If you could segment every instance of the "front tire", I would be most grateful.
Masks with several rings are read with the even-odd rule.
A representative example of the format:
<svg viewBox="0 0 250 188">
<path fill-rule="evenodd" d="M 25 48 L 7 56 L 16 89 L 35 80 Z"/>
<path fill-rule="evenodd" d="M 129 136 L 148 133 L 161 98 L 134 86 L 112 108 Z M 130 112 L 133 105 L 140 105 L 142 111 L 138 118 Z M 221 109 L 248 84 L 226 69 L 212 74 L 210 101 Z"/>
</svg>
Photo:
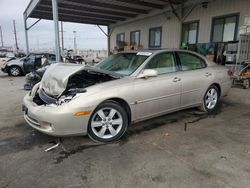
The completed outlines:
<svg viewBox="0 0 250 188">
<path fill-rule="evenodd" d="M 11 77 L 12 76 L 16 77 L 21 75 L 22 73 L 22 71 L 20 67 L 16 66 L 11 66 L 8 71 L 8 73 Z"/>
<path fill-rule="evenodd" d="M 205 112 L 211 113 L 215 111 L 218 106 L 219 97 L 220 95 L 218 87 L 217 87 L 214 85 L 213 85 L 209 87 L 206 92 L 203 98 L 203 103 L 201 107 L 201 110 Z"/>
<path fill-rule="evenodd" d="M 104 142 L 113 142 L 119 140 L 123 135 L 126 131 L 128 124 L 128 117 L 125 110 L 119 105 L 121 104 L 111 101 L 107 101 L 98 106 L 93 113 L 90 118 L 88 128 L 88 134 L 91 139 L 95 141 Z"/>
</svg>

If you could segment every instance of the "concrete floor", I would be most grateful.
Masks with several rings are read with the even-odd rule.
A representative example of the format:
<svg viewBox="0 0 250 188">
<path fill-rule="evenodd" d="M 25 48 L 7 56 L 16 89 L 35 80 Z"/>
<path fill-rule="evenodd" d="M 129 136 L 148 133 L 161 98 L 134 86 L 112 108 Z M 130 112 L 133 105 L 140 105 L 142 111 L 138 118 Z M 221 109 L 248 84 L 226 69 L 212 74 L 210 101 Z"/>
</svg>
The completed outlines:
<svg viewBox="0 0 250 188">
<path fill-rule="evenodd" d="M 13 78 L 0 74 L 0 175 L 0 187 L 34 187 L 38 188 L 43 187 L 68 187 L 72 188 L 83 187 L 105 187 L 109 188 L 116 187 L 144 187 L 200 188 L 219 188 L 223 187 L 227 188 L 236 187 L 246 188 L 250 186 L 250 90 L 245 90 L 238 88 L 233 88 L 228 97 L 224 98 L 217 113 L 213 115 L 207 115 L 201 114 L 195 109 L 186 110 L 137 124 L 130 127 L 126 136 L 119 142 L 112 144 L 95 144 L 87 137 L 71 137 L 62 139 L 63 145 L 69 152 L 64 152 L 61 147 L 49 152 L 43 150 L 52 145 L 56 138 L 44 135 L 32 129 L 24 122 L 21 110 L 21 101 L 26 92 L 22 90 L 25 77 Z"/>
</svg>

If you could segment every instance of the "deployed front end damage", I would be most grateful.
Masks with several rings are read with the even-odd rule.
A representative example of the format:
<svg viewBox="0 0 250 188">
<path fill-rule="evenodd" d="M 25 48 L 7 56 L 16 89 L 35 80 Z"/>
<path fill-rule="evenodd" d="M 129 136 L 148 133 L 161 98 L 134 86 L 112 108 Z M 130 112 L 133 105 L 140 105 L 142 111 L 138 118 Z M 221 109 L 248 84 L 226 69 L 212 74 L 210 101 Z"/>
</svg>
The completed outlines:
<svg viewBox="0 0 250 188">
<path fill-rule="evenodd" d="M 23 103 L 24 117 L 28 124 L 38 130 L 47 134 L 61 136 L 65 135 L 86 134 L 89 116 L 84 116 L 78 117 L 74 114 L 84 111 L 89 112 L 94 111 L 94 107 L 88 107 L 87 109 L 77 108 L 72 108 L 69 102 L 74 98 L 81 97 L 81 94 L 87 93 L 87 88 L 93 85 L 113 80 L 120 78 L 119 75 L 113 75 L 97 70 L 93 68 L 80 65 L 56 64 L 50 66 L 45 73 L 41 82 L 35 85 L 30 93 L 25 96 Z"/>
</svg>

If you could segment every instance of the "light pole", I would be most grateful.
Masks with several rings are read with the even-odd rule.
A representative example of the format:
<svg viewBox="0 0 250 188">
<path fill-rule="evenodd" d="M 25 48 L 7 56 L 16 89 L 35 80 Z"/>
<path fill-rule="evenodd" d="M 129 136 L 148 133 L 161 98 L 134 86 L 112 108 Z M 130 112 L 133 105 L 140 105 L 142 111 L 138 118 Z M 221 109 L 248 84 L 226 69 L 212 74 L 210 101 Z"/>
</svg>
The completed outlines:
<svg viewBox="0 0 250 188">
<path fill-rule="evenodd" d="M 58 17 L 58 0 L 52 0 L 52 9 L 53 15 L 54 27 L 55 43 L 55 48 L 56 58 L 56 62 L 60 62 L 61 58 L 60 47 L 59 30 Z"/>
<path fill-rule="evenodd" d="M 74 35 L 74 51 L 76 54 L 76 47 L 77 49 L 76 42 L 76 31 L 73 31 Z"/>
<path fill-rule="evenodd" d="M 3 40 L 2 29 L 0 25 L 0 31 L 1 43 L 2 48 L 4 45 L 3 44 Z"/>
<path fill-rule="evenodd" d="M 62 51 L 63 56 L 64 54 L 64 34 L 62 34 L 66 31 L 63 30 L 63 23 L 61 20 L 61 37 Z"/>
</svg>

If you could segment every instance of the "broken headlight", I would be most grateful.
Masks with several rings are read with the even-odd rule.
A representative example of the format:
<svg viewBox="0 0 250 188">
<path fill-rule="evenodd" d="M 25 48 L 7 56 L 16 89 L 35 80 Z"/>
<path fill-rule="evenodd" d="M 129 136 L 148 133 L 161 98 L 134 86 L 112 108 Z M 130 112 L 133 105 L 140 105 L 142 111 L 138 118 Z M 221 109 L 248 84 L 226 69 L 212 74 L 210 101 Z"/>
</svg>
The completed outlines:
<svg viewBox="0 0 250 188">
<path fill-rule="evenodd" d="M 62 96 L 58 99 L 56 103 L 57 105 L 61 105 L 70 101 L 74 96 L 75 95 L 71 95 L 65 96 L 66 95 Z"/>
<path fill-rule="evenodd" d="M 72 88 L 74 89 L 70 89 L 64 94 L 66 95 L 62 95 L 57 101 L 56 104 L 59 105 L 69 102 L 73 98 L 78 94 L 76 93 L 82 93 L 86 92 L 86 89 Z"/>
</svg>

